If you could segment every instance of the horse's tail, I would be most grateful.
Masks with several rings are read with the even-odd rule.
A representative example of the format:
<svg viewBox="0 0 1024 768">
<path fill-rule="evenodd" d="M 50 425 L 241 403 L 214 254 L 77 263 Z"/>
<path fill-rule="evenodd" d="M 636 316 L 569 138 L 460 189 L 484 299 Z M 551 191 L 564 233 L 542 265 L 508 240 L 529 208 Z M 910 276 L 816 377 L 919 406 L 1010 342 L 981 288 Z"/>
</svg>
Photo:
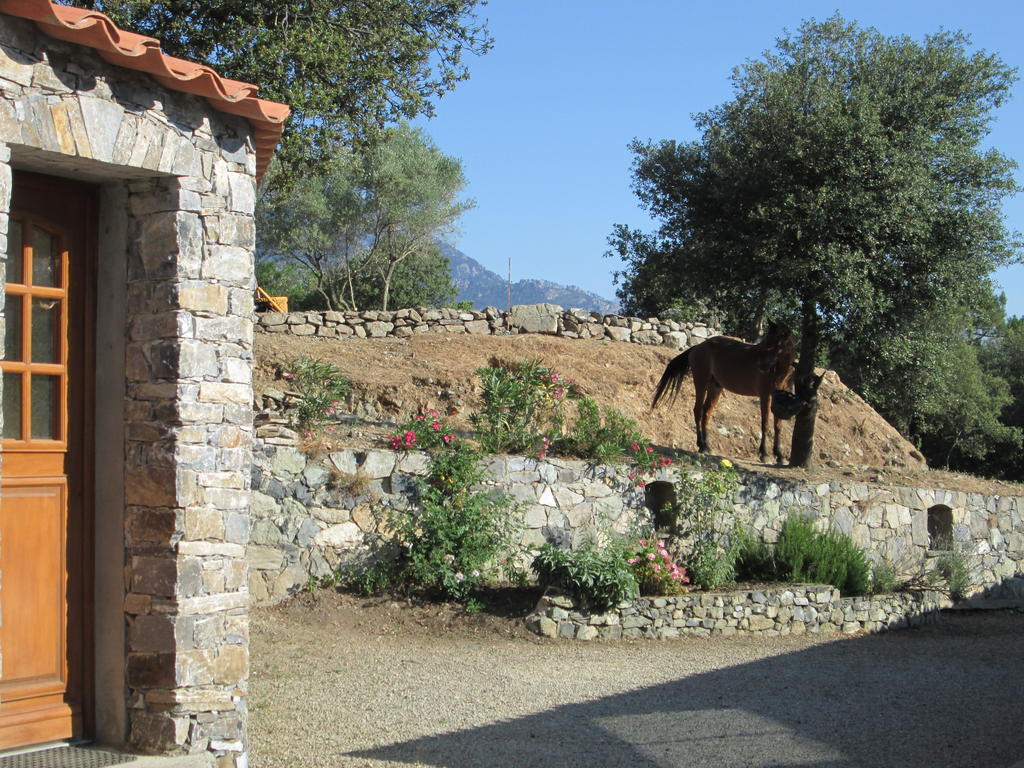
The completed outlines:
<svg viewBox="0 0 1024 768">
<path fill-rule="evenodd" d="M 689 371 L 689 354 L 692 350 L 688 349 L 671 360 L 666 367 L 657 387 L 652 401 L 651 408 L 655 408 L 664 395 L 669 394 L 672 401 L 677 396 L 682 385 L 683 380 Z"/>
</svg>

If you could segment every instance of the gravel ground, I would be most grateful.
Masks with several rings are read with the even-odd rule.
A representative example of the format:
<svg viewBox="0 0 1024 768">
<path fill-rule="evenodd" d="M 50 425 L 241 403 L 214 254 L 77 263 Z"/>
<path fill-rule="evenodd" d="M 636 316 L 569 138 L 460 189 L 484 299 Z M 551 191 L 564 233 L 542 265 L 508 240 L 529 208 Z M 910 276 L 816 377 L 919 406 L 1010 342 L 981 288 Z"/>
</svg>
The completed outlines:
<svg viewBox="0 0 1024 768">
<path fill-rule="evenodd" d="M 388 612 L 363 610 L 355 600 L 323 592 L 321 597 L 253 612 L 250 737 L 253 768 L 425 766 L 506 768 L 596 766 L 866 768 L 877 766 L 908 768 L 1006 768 L 1024 759 L 1024 614 L 1003 612 L 944 614 L 939 625 L 882 635 L 847 638 L 798 637 L 585 643 L 533 640 L 502 619 L 471 626 L 432 623 L 394 603 Z"/>
</svg>

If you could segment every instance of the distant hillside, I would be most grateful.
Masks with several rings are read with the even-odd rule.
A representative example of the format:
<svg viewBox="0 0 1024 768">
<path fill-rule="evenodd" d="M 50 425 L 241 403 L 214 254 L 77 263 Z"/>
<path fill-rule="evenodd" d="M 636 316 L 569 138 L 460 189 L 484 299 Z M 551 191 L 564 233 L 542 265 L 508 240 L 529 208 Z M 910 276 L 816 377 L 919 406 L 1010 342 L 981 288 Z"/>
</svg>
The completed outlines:
<svg viewBox="0 0 1024 768">
<path fill-rule="evenodd" d="M 506 279 L 484 267 L 478 262 L 457 249 L 445 243 L 440 243 L 441 253 L 449 259 L 453 280 L 459 291 L 457 301 L 471 301 L 475 309 L 481 309 L 487 306 L 508 308 L 508 291 Z M 543 280 L 526 279 L 512 282 L 512 304 L 552 303 L 566 308 L 577 307 L 606 314 L 618 313 L 620 304 L 574 286 L 565 286 Z"/>
</svg>

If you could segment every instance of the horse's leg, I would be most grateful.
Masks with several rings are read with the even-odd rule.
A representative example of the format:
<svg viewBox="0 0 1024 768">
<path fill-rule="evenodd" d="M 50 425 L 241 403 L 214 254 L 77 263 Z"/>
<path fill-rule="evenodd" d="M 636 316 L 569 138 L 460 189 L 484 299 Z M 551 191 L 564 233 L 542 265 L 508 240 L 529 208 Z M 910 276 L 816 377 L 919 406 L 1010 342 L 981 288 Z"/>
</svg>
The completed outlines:
<svg viewBox="0 0 1024 768">
<path fill-rule="evenodd" d="M 704 421 L 704 403 L 708 382 L 706 376 L 699 375 L 695 368 L 693 374 L 695 396 L 693 412 L 694 416 L 698 452 L 704 453 L 708 452 L 706 437 L 703 427 Z"/>
<path fill-rule="evenodd" d="M 763 463 L 767 463 L 768 453 L 767 455 L 766 441 L 768 420 L 771 396 L 770 390 L 767 394 L 761 393 L 760 398 L 761 424 L 761 434 L 759 450 L 760 459 Z M 776 449 L 776 457 L 778 454 L 778 436 L 776 431 L 775 445 Z"/>
<path fill-rule="evenodd" d="M 774 437 L 773 442 L 773 450 L 777 465 L 782 465 L 784 462 L 784 457 L 781 450 L 780 443 L 780 419 L 776 417 L 773 420 Z"/>
<path fill-rule="evenodd" d="M 722 386 L 713 378 L 709 382 L 703 410 L 702 429 L 704 435 L 705 449 L 705 453 L 710 451 L 707 441 L 707 433 L 713 411 L 717 404 L 723 390 Z"/>
</svg>

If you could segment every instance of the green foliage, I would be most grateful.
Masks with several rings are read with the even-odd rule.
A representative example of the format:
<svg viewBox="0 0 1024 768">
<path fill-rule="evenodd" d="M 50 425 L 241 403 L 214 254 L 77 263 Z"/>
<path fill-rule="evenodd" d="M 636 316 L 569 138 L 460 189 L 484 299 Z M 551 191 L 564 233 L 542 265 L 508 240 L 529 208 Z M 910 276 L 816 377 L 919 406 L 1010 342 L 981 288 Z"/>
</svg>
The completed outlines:
<svg viewBox="0 0 1024 768">
<path fill-rule="evenodd" d="M 777 561 L 781 565 L 782 577 L 790 581 L 832 584 L 846 596 L 865 595 L 870 593 L 871 567 L 863 551 L 855 545 L 850 537 L 836 531 L 816 532 L 811 521 L 794 516 L 786 519 L 775 548 Z"/>
<path fill-rule="evenodd" d="M 449 260 L 441 254 L 434 244 L 421 254 L 415 254 L 399 262 L 392 276 L 389 288 L 388 305 L 393 308 L 426 307 L 439 307 L 448 306 L 458 293 L 450 271 Z M 363 307 L 375 307 L 381 305 L 384 288 L 383 280 L 378 272 L 368 275 L 354 286 L 356 305 Z"/>
<path fill-rule="evenodd" d="M 389 308 L 398 299 L 410 306 L 445 303 L 456 295 L 446 259 L 439 254 L 435 239 L 450 231 L 472 203 L 458 199 L 466 183 L 459 160 L 444 155 L 422 130 L 403 125 L 388 132 L 378 144 L 355 153 L 340 151 L 313 172 L 287 185 L 270 184 L 256 207 L 259 258 L 297 265 L 307 272 L 309 283 L 327 309 Z"/>
<path fill-rule="evenodd" d="M 493 43 L 484 24 L 474 16 L 478 0 L 363 0 L 353 3 L 312 3 L 293 0 L 211 0 L 199 4 L 190 0 L 85 0 L 84 6 L 105 12 L 120 26 L 158 38 L 165 53 L 207 64 L 227 78 L 257 84 L 262 98 L 288 103 L 292 109 L 279 154 L 291 180 L 313 172 L 343 144 L 364 145 L 376 137 L 382 126 L 433 113 L 433 101 L 469 77 L 463 55 L 485 53 Z"/>
<path fill-rule="evenodd" d="M 632 570 L 626 562 L 629 556 L 624 541 L 615 541 L 601 548 L 589 544 L 574 550 L 562 549 L 547 543 L 542 547 L 531 565 L 543 587 L 555 587 L 567 593 L 584 606 L 596 611 L 603 611 L 637 595 L 637 584 Z"/>
<path fill-rule="evenodd" d="M 754 318 L 770 307 L 799 317 L 800 345 L 798 376 L 811 372 L 827 351 L 857 344 L 863 362 L 880 335 L 864 332 L 885 326 L 888 338 L 898 338 L 920 327 L 920 319 L 972 306 L 989 287 L 988 274 L 1019 257 L 1019 247 L 1005 231 L 1000 201 L 1018 191 L 1011 160 L 982 145 L 993 112 L 1009 94 L 1015 72 L 995 55 L 968 52 L 969 41 L 960 33 L 939 32 L 918 42 L 865 29 L 836 15 L 824 21 L 809 21 L 777 41 L 776 48 L 734 70 L 734 99 L 695 117 L 701 138 L 692 142 L 634 142 L 634 187 L 642 204 L 661 226 L 652 234 L 617 226 L 609 241 L 626 263 L 620 295 L 627 305 L 649 302 L 649 287 L 656 282 L 661 307 L 677 300 L 687 306 L 703 295 L 712 307 L 747 307 Z M 813 411 L 795 424 L 793 461 L 807 464 L 813 454 Z M 873 360 L 880 382 L 890 374 L 888 354 Z"/>
<path fill-rule="evenodd" d="M 538 450 L 538 445 L 545 445 L 551 440 L 544 441 L 543 432 L 560 432 L 563 422 L 562 407 L 567 399 L 574 396 L 573 382 L 564 379 L 557 373 L 535 360 L 511 365 L 494 364 L 476 370 L 482 385 L 482 408 L 470 416 L 482 448 L 488 453 L 530 453 Z"/>
<path fill-rule="evenodd" d="M 683 552 L 693 583 L 701 589 L 712 589 L 735 579 L 737 559 L 740 553 L 741 537 L 736 526 L 725 521 L 732 509 L 732 501 L 738 488 L 738 476 L 731 462 L 722 459 L 718 467 L 706 469 L 701 472 L 682 475 L 676 486 L 676 503 L 672 511 L 674 521 L 671 533 L 677 549 Z"/>
<path fill-rule="evenodd" d="M 363 577 L 368 583 L 432 591 L 452 600 L 466 602 L 487 577 L 497 575 L 503 557 L 507 559 L 518 541 L 520 531 L 515 523 L 514 505 L 509 497 L 500 493 L 473 490 L 484 477 L 478 455 L 464 443 L 458 443 L 451 449 L 438 452 L 432 456 L 426 481 L 421 481 L 419 503 L 407 510 L 392 509 L 387 518 L 400 554 L 396 561 L 379 565 Z"/>
<path fill-rule="evenodd" d="M 349 392 L 349 382 L 342 377 L 337 366 L 322 360 L 301 356 L 288 361 L 283 377 L 299 395 L 296 404 L 296 424 L 301 428 L 311 431 L 317 431 L 330 422 L 334 421 L 340 413 L 341 401 Z"/>
<path fill-rule="evenodd" d="M 255 267 L 257 284 L 272 296 L 287 296 L 289 311 L 321 308 L 319 298 L 316 294 L 314 285 L 309 273 L 298 264 L 289 262 L 281 263 L 272 259 L 256 259 Z"/>
</svg>

